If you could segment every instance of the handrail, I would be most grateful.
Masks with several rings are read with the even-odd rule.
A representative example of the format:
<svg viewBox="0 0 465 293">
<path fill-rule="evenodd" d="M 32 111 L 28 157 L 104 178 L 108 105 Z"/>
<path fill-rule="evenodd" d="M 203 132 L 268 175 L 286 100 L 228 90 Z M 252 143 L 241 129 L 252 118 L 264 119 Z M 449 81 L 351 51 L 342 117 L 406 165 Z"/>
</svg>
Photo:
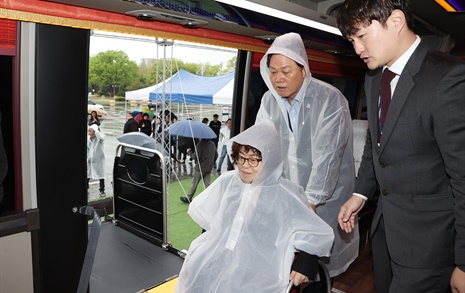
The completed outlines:
<svg viewBox="0 0 465 293">
<path fill-rule="evenodd" d="M 24 212 L 7 216 L 0 217 L 0 237 L 8 236 L 11 235 L 23 232 L 29 232 L 41 229 L 40 228 L 39 210 L 37 207 L 36 209 L 32 209 L 24 211 Z"/>
</svg>

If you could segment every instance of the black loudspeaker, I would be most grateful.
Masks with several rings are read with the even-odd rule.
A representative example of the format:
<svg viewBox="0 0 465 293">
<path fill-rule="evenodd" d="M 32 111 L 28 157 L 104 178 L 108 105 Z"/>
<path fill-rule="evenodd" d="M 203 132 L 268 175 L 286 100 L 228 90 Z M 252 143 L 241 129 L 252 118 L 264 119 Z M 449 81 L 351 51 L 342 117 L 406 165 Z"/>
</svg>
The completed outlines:
<svg viewBox="0 0 465 293">
<path fill-rule="evenodd" d="M 115 223 L 141 236 L 154 243 L 163 245 L 167 243 L 166 181 L 164 160 L 162 154 L 156 151 L 148 151 L 144 148 L 130 147 L 119 145 L 117 151 L 118 155 L 115 158 L 113 172 L 114 206 L 114 215 Z"/>
</svg>

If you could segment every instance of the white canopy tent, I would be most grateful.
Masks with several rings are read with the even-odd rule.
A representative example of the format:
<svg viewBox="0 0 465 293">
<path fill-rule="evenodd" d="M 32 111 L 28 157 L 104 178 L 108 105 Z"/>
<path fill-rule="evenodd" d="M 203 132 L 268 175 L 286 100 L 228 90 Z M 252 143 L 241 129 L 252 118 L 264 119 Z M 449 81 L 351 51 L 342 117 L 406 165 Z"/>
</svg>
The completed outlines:
<svg viewBox="0 0 465 293">
<path fill-rule="evenodd" d="M 153 101 L 157 104 L 163 105 L 166 102 L 177 103 L 177 113 L 180 113 L 182 117 L 187 109 L 184 105 L 198 105 L 197 115 L 202 116 L 204 109 L 202 105 L 215 105 L 224 106 L 222 112 L 232 104 L 234 85 L 234 73 L 231 73 L 219 76 L 204 76 L 196 75 L 181 69 L 177 73 L 156 85 L 150 86 L 145 88 L 127 92 L 125 94 L 125 101 Z M 226 119 L 223 112 L 221 120 Z M 228 109 L 225 113 L 229 113 Z"/>
<path fill-rule="evenodd" d="M 145 88 L 127 92 L 125 94 L 126 101 L 137 100 L 135 101 L 148 100 L 156 100 L 161 102 L 165 95 L 167 100 L 174 102 L 192 104 L 207 104 L 228 105 L 232 104 L 234 81 L 234 74 L 232 73 L 221 76 L 201 76 L 193 74 L 182 69 L 171 77 L 156 85 L 150 86 Z M 163 96 L 163 83 L 165 87 Z"/>
<path fill-rule="evenodd" d="M 159 82 L 161 83 L 155 85 L 140 89 L 132 91 L 129 91 L 125 92 L 125 100 L 128 101 L 134 100 L 138 101 L 145 100 L 149 100 L 150 93 L 161 87 L 163 84 L 163 82 Z M 170 77 L 165 80 L 165 84 L 166 82 L 167 84 L 172 77 Z"/>
</svg>

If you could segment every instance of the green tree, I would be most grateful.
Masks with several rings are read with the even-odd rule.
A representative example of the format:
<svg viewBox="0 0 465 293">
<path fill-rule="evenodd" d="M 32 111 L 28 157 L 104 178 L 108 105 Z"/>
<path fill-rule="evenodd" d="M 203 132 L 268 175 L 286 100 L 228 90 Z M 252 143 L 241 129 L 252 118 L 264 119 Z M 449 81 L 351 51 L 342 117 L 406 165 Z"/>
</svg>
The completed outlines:
<svg viewBox="0 0 465 293">
<path fill-rule="evenodd" d="M 177 73 L 181 69 L 183 69 L 194 74 L 206 76 L 216 76 L 234 72 L 236 61 L 236 57 L 234 57 L 228 61 L 225 69 L 222 69 L 223 67 L 222 63 L 214 65 L 207 63 L 202 64 L 196 63 L 185 63 L 179 59 L 169 58 L 165 60 L 161 59 L 147 59 L 140 63 L 138 69 L 139 74 L 137 79 L 133 80 L 134 81 L 125 87 L 126 91 L 135 90 L 153 85 L 162 82 L 164 78 L 166 79 Z"/>
<path fill-rule="evenodd" d="M 159 59 L 153 60 L 153 62 L 149 69 L 149 71 L 146 78 L 149 84 L 153 85 L 163 81 L 163 77 L 168 78 L 178 72 L 177 68 L 182 68 L 183 64 L 184 64 L 181 60 L 172 58 L 167 60 Z"/>
<path fill-rule="evenodd" d="M 228 61 L 226 65 L 226 68 L 221 72 L 224 74 L 235 72 L 236 66 L 236 61 L 237 57 L 235 56 L 229 60 Z"/>
<path fill-rule="evenodd" d="M 186 63 L 178 59 L 166 59 L 164 62 L 162 58 L 158 60 L 153 60 L 153 64 L 152 64 L 146 77 L 147 82 L 152 85 L 163 81 L 163 77 L 168 78 L 176 73 L 181 69 L 183 69 L 191 73 L 199 75 L 208 76 L 215 76 L 223 74 L 221 68 L 222 70 L 222 64 L 212 65 L 208 63 L 204 64 L 192 63 Z M 141 64 L 140 71 L 142 70 L 147 71 L 142 67 L 146 66 Z M 162 75 L 164 71 L 165 76 Z"/>
<path fill-rule="evenodd" d="M 116 93 L 125 91 L 126 87 L 140 79 L 139 69 L 136 63 L 128 58 L 127 54 L 122 51 L 107 50 L 109 51 L 99 53 L 95 56 L 89 58 L 89 87 L 97 92 L 97 93 L 111 96 L 115 96 Z"/>
<path fill-rule="evenodd" d="M 222 64 L 212 65 L 208 63 L 202 64 L 190 63 L 186 63 L 183 69 L 197 75 L 208 76 L 214 76 L 221 75 L 221 72 Z"/>
</svg>

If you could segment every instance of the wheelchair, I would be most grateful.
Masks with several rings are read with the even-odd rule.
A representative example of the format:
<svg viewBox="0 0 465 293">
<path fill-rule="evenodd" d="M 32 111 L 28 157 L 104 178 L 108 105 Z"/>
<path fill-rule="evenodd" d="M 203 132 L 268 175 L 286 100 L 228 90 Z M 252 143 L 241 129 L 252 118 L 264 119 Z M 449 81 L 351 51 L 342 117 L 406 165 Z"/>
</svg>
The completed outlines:
<svg viewBox="0 0 465 293">
<path fill-rule="evenodd" d="M 322 292 L 329 293 L 331 293 L 332 289 L 331 279 L 327 268 L 325 263 L 320 260 L 319 259 L 318 266 L 318 271 L 319 281 L 323 284 L 322 288 Z M 293 280 L 291 280 L 285 292 L 289 293 L 293 292 Z"/>
</svg>

